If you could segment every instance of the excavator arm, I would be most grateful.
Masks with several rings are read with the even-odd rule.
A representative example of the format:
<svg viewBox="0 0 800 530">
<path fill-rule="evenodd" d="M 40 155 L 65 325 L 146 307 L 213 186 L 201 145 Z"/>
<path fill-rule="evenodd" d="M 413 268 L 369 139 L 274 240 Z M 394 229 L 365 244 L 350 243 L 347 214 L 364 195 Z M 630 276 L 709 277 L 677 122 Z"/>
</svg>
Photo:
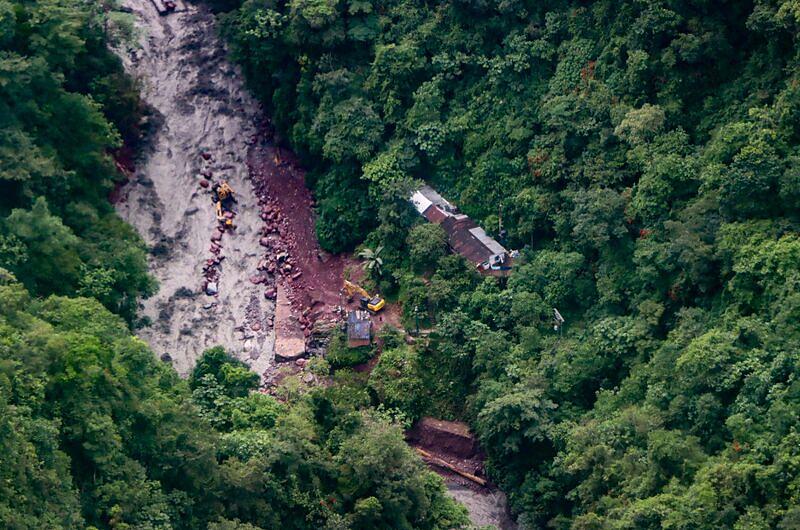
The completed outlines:
<svg viewBox="0 0 800 530">
<path fill-rule="evenodd" d="M 344 289 L 348 296 L 351 297 L 358 293 L 361 297 L 370 298 L 369 294 L 366 290 L 359 286 L 347 280 L 344 280 Z"/>
<path fill-rule="evenodd" d="M 223 181 L 220 186 L 218 190 L 218 194 L 221 200 L 226 200 L 230 197 L 232 199 L 234 195 L 234 191 L 227 182 L 228 181 Z"/>
<path fill-rule="evenodd" d="M 385 300 L 379 295 L 372 296 L 364 289 L 358 285 L 344 279 L 343 289 L 349 298 L 357 294 L 358 294 L 361 300 L 362 307 L 373 313 L 376 313 L 382 310 L 385 306 Z"/>
</svg>

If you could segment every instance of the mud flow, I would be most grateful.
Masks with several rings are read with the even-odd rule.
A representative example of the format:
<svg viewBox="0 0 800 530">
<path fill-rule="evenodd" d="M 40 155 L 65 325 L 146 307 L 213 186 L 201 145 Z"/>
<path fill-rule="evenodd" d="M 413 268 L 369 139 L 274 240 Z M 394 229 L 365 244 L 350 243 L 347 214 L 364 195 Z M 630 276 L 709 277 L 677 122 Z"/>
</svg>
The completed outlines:
<svg viewBox="0 0 800 530">
<path fill-rule="evenodd" d="M 170 360 L 180 374 L 187 375 L 199 355 L 207 348 L 220 344 L 261 374 L 273 363 L 272 321 L 275 303 L 264 297 L 264 286 L 248 281 L 256 272 L 261 250 L 258 243 L 261 222 L 257 200 L 250 183 L 246 161 L 248 146 L 256 132 L 259 106 L 243 88 L 242 76 L 226 58 L 224 47 L 215 31 L 213 16 L 200 6 L 181 3 L 182 11 L 161 17 L 150 0 L 126 0 L 122 3 L 135 14 L 139 45 L 121 53 L 128 72 L 140 82 L 145 102 L 151 107 L 146 145 L 136 162 L 136 171 L 130 183 L 124 187 L 117 208 L 122 217 L 136 228 L 151 248 L 151 270 L 161 285 L 156 295 L 144 301 L 140 313 L 153 323 L 138 333 L 160 357 Z M 225 179 L 237 193 L 235 228 L 216 236 L 217 222 L 208 186 Z M 207 277 L 216 281 L 209 292 L 218 291 L 213 297 L 206 294 Z"/>
</svg>

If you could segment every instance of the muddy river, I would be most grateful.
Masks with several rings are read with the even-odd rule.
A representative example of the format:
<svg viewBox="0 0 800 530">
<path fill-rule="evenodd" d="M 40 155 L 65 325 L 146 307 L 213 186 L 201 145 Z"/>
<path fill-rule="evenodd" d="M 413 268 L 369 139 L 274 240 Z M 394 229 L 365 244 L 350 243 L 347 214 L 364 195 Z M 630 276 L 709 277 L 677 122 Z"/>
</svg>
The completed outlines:
<svg viewBox="0 0 800 530">
<path fill-rule="evenodd" d="M 124 190 L 117 208 L 124 219 L 134 226 L 153 249 L 151 270 L 161 285 L 157 294 L 144 302 L 140 313 L 153 323 L 139 333 L 159 356 L 170 359 L 179 373 L 186 375 L 204 349 L 220 344 L 261 374 L 273 361 L 272 315 L 275 303 L 264 299 L 262 288 L 247 281 L 255 272 L 261 252 L 258 242 L 261 222 L 246 163 L 247 143 L 254 134 L 260 107 L 244 89 L 240 73 L 226 58 L 225 50 L 216 33 L 212 14 L 189 4 L 186 12 L 163 17 L 156 12 L 150 0 L 125 0 L 122 4 L 136 15 L 138 45 L 121 53 L 127 69 L 140 83 L 144 100 L 152 109 L 152 132 L 136 164 L 136 173 Z M 210 250 L 217 223 L 210 192 L 200 184 L 226 179 L 238 196 L 236 229 L 221 236 L 216 297 L 205 293 L 204 268 L 215 257 Z"/>
</svg>

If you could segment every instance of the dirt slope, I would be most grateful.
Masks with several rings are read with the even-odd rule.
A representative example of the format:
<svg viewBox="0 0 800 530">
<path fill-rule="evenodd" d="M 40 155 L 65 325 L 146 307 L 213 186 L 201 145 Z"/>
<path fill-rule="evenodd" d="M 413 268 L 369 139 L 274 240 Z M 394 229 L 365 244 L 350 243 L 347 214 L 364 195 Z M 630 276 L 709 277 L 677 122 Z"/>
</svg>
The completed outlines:
<svg viewBox="0 0 800 530">
<path fill-rule="evenodd" d="M 159 292 L 144 302 L 141 314 L 150 318 L 154 325 L 139 332 L 158 355 L 168 354 L 177 370 L 186 375 L 203 349 L 220 344 L 261 373 L 272 363 L 273 340 L 271 321 L 275 303 L 263 299 L 263 288 L 247 281 L 255 272 L 261 250 L 258 241 L 261 222 L 256 198 L 249 182 L 246 160 L 248 140 L 254 135 L 259 106 L 244 89 L 240 73 L 226 60 L 224 47 L 215 33 L 213 16 L 201 7 L 187 3 L 187 12 L 160 17 L 149 0 L 123 0 L 123 4 L 136 15 L 140 46 L 120 52 L 128 71 L 141 82 L 144 100 L 154 109 L 153 132 L 137 163 L 133 180 L 123 188 L 118 209 L 123 218 L 133 225 L 154 249 L 150 268 L 161 284 Z M 238 194 L 237 230 L 225 233 L 221 241 L 219 295 L 214 298 L 203 292 L 203 267 L 212 256 L 209 242 L 216 225 L 209 192 L 199 185 L 204 178 L 211 181 L 226 178 Z"/>
</svg>

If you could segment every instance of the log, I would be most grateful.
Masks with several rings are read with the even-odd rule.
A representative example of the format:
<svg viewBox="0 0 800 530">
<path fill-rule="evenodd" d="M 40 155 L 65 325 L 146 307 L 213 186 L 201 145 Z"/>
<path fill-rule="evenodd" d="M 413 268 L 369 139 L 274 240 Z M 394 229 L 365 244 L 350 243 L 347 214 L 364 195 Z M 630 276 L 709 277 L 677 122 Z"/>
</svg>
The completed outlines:
<svg viewBox="0 0 800 530">
<path fill-rule="evenodd" d="M 448 470 L 455 473 L 464 478 L 485 487 L 487 483 L 486 480 L 469 473 L 463 471 L 446 461 L 435 456 L 420 448 L 415 447 L 415 449 L 419 455 L 429 463 Z"/>
</svg>

